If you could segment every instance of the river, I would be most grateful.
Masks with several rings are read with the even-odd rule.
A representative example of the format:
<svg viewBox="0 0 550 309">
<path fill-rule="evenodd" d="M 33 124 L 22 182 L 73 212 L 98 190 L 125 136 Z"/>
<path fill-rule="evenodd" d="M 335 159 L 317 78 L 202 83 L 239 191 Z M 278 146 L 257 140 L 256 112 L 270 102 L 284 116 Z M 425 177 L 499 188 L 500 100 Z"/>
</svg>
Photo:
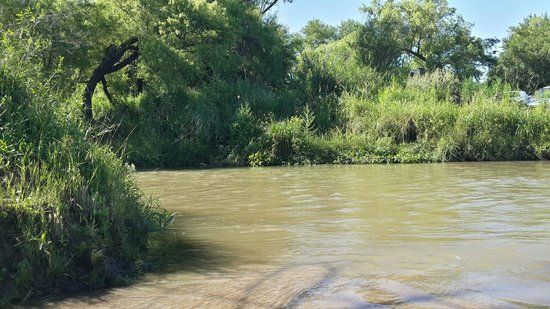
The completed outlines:
<svg viewBox="0 0 550 309">
<path fill-rule="evenodd" d="M 177 214 L 173 229 L 164 249 L 158 249 L 168 266 L 162 271 L 147 275 L 141 282 L 129 286 L 66 299 L 52 305 L 69 307 L 80 306 L 158 308 L 264 308 L 285 307 L 308 308 L 376 308 L 386 306 L 421 308 L 510 308 L 532 306 L 550 306 L 550 163 L 512 162 L 508 163 L 467 163 L 445 164 L 288 167 L 141 172 L 136 176 L 141 187 L 146 193 L 160 198 L 162 206 Z"/>
</svg>

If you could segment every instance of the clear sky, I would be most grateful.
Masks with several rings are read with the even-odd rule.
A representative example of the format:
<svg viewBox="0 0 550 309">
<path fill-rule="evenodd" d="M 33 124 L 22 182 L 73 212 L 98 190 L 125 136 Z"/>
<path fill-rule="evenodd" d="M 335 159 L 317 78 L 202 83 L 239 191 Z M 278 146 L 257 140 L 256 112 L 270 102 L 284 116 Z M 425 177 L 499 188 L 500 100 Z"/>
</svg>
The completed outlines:
<svg viewBox="0 0 550 309">
<path fill-rule="evenodd" d="M 450 5 L 457 8 L 458 13 L 462 15 L 467 22 L 474 23 L 473 33 L 482 38 L 495 37 L 501 39 L 507 36 L 508 28 L 519 23 L 530 14 L 537 14 L 550 13 L 550 0 L 449 0 Z M 359 10 L 363 3 L 370 3 L 370 0 L 294 0 L 294 2 L 278 5 L 277 9 L 280 22 L 288 26 L 291 31 L 298 31 L 310 20 L 316 18 L 333 25 L 337 25 L 342 21 L 347 19 L 362 20 L 362 16 Z"/>
</svg>

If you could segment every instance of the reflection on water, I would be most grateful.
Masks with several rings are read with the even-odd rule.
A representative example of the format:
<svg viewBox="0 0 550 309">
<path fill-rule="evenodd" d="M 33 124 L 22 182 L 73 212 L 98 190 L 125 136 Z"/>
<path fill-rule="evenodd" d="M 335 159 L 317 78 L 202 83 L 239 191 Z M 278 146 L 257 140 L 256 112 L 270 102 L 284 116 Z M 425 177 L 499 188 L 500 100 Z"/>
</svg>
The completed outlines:
<svg viewBox="0 0 550 309">
<path fill-rule="evenodd" d="M 333 166 L 150 172 L 137 173 L 138 180 L 145 192 L 160 197 L 163 206 L 178 213 L 173 233 L 176 245 L 159 255 L 170 264 L 170 271 L 149 275 L 143 283 L 76 298 L 67 299 L 54 306 L 94 305 L 106 307 L 302 307 L 306 308 L 337 307 L 355 308 L 389 306 L 451 308 L 550 306 L 550 163 L 470 163 L 465 164 L 412 165 Z"/>
</svg>

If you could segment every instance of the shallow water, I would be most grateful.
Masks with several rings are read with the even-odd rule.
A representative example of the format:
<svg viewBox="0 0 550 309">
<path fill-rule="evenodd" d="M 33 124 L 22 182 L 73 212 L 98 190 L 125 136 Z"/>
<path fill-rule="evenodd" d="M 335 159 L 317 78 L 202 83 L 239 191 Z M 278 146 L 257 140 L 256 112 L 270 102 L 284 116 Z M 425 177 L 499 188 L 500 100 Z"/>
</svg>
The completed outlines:
<svg viewBox="0 0 550 309">
<path fill-rule="evenodd" d="M 136 175 L 145 193 L 160 197 L 163 207 L 177 213 L 173 235 L 166 250 L 158 254 L 171 265 L 165 271 L 148 275 L 142 283 L 64 300 L 52 305 L 63 306 L 95 305 L 101 307 L 179 307 L 264 308 L 283 307 L 316 308 L 356 308 L 388 306 L 449 308 L 510 308 L 530 306 L 550 306 L 550 164 L 513 162 L 418 165 L 331 166 L 143 172 Z"/>
</svg>

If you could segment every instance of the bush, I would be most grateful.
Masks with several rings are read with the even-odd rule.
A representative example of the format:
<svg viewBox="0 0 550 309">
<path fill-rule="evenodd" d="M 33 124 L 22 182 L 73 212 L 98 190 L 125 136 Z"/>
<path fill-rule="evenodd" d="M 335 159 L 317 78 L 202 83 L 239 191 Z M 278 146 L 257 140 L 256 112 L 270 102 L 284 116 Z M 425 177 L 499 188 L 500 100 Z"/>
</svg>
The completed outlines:
<svg viewBox="0 0 550 309">
<path fill-rule="evenodd" d="M 524 117 L 522 117 L 523 112 L 518 108 L 514 108 L 509 104 L 502 104 L 481 101 L 473 103 L 462 109 L 456 124 L 456 137 L 464 160 L 488 160 L 522 158 L 525 152 L 519 130 Z"/>
<path fill-rule="evenodd" d="M 249 156 L 250 165 L 255 166 L 291 164 L 302 162 L 304 159 L 299 157 L 303 146 L 303 143 L 307 137 L 311 136 L 311 131 L 313 119 L 310 114 L 306 114 L 302 117 L 294 116 L 284 121 L 271 123 L 267 129 L 267 131 L 261 138 L 259 142 L 259 150 Z"/>
</svg>

